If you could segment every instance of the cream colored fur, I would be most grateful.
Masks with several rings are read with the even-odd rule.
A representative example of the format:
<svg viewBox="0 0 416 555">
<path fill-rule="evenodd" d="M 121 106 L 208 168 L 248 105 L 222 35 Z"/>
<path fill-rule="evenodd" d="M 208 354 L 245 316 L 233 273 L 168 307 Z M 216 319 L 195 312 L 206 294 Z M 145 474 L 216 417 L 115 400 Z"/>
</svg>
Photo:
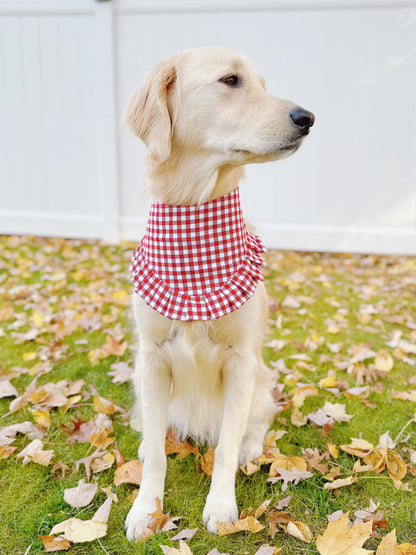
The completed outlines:
<svg viewBox="0 0 416 555">
<path fill-rule="evenodd" d="M 235 476 L 238 464 L 261 455 L 264 436 L 273 418 L 275 408 L 272 396 L 273 380 L 260 355 L 267 316 L 267 299 L 263 283 L 259 282 L 255 293 L 241 308 L 216 320 L 205 322 L 185 322 L 169 320 L 152 309 L 135 293 L 133 304 L 139 339 L 139 350 L 134 379 L 137 401 L 131 425 L 144 433 L 139 455 L 144 461 L 143 477 L 139 493 L 126 519 L 126 532 L 129 539 L 137 537 L 149 523 L 158 498 L 163 502 L 166 467 L 165 439 L 168 426 L 173 427 L 181 437 L 191 436 L 200 441 L 216 445 L 214 470 L 203 516 L 209 531 L 216 532 L 218 521 L 234 521 L 238 516 L 235 494 Z M 295 151 L 303 140 L 287 116 L 295 105 L 272 96 L 265 91 L 263 79 L 247 58 L 235 52 L 220 48 L 205 48 L 183 52 L 158 65 L 132 99 L 125 113 L 125 120 L 130 129 L 144 141 L 148 148 L 146 186 L 157 200 L 175 205 L 202 203 L 226 194 L 238 186 L 245 164 L 279 159 Z M 221 79 L 233 75 L 238 76 L 239 86 L 233 86 Z"/>
</svg>

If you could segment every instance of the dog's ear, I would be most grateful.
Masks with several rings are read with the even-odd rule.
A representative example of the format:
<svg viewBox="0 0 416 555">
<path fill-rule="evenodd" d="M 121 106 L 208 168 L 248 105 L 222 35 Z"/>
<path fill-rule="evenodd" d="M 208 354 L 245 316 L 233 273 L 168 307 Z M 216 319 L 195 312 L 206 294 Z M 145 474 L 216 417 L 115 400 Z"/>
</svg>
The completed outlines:
<svg viewBox="0 0 416 555">
<path fill-rule="evenodd" d="M 138 90 L 130 101 L 123 116 L 124 121 L 131 131 L 145 143 L 149 150 L 150 157 L 157 163 L 162 163 L 169 157 L 171 149 L 172 124 L 168 106 L 168 94 L 176 79 L 175 67 L 170 63 L 165 61 L 158 64 L 149 75 L 142 87 Z"/>
</svg>

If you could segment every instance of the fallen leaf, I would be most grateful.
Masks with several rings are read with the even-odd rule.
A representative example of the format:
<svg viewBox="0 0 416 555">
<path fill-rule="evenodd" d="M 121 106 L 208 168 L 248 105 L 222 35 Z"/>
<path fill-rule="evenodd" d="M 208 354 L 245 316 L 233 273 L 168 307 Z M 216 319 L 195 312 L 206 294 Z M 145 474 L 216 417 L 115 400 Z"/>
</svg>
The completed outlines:
<svg viewBox="0 0 416 555">
<path fill-rule="evenodd" d="M 197 446 L 192 446 L 187 440 L 183 441 L 179 441 L 173 431 L 169 428 L 168 430 L 165 447 L 165 451 L 166 455 L 173 454 L 177 454 L 177 459 L 182 459 L 191 454 L 199 455 L 199 450 Z"/>
<path fill-rule="evenodd" d="M 91 473 L 91 466 L 94 461 L 98 458 L 102 458 L 110 452 L 106 451 L 102 451 L 98 448 L 94 453 L 90 455 L 75 461 L 75 465 L 78 472 L 80 465 L 84 465 L 86 473 L 87 479 L 88 480 L 89 480 Z"/>
<path fill-rule="evenodd" d="M 200 461 L 201 467 L 203 471 L 207 476 L 211 476 L 213 472 L 215 460 L 215 451 L 214 447 L 210 446 L 206 453 L 202 455 Z"/>
<path fill-rule="evenodd" d="M 160 545 L 159 546 L 164 554 L 165 555 L 192 555 L 192 552 L 187 544 L 182 540 L 180 540 L 179 547 L 179 549 L 173 548 L 168 546 Z"/>
<path fill-rule="evenodd" d="M 72 488 L 68 488 L 64 490 L 64 499 L 66 503 L 75 508 L 85 507 L 91 502 L 98 490 L 98 484 L 86 484 L 83 478 L 78 482 L 78 486 Z"/>
<path fill-rule="evenodd" d="M 282 548 L 280 548 L 272 546 L 265 545 L 261 547 L 260 548 L 254 555 L 276 555 L 282 551 Z"/>
<path fill-rule="evenodd" d="M 350 485 L 358 480 L 358 477 L 354 476 L 350 476 L 350 477 L 343 479 L 337 479 L 332 482 L 326 483 L 324 485 L 324 489 L 338 489 L 338 488 Z"/>
<path fill-rule="evenodd" d="M 283 480 L 282 487 L 282 491 L 286 491 L 288 487 L 288 483 L 292 481 L 295 485 L 301 480 L 308 479 L 314 475 L 308 471 L 301 471 L 294 467 L 292 470 L 288 470 L 280 469 L 279 472 L 279 476 L 273 477 L 268 479 L 268 482 L 275 483 L 280 480 Z"/>
<path fill-rule="evenodd" d="M 74 543 L 80 543 L 92 541 L 105 536 L 107 531 L 107 524 L 90 520 L 81 520 L 77 518 L 70 518 L 54 526 L 51 531 L 50 535 L 60 535 L 67 540 Z"/>
<path fill-rule="evenodd" d="M 6 446 L 0 446 L 0 460 L 3 459 L 8 458 L 13 452 L 17 450 L 17 449 L 18 448 L 5 445 Z"/>
<path fill-rule="evenodd" d="M 0 428 L 0 446 L 9 445 L 14 442 L 15 438 L 18 433 L 25 435 L 27 435 L 28 439 L 39 439 L 43 437 L 43 433 L 39 428 L 29 421 L 27 421 L 20 423 L 11 425 Z"/>
<path fill-rule="evenodd" d="M 346 414 L 345 409 L 345 405 L 337 403 L 333 404 L 329 402 L 325 402 L 323 409 L 327 415 L 331 417 L 337 422 L 348 422 L 354 416 L 352 415 Z"/>
<path fill-rule="evenodd" d="M 15 457 L 18 458 L 22 458 L 22 464 L 25 465 L 29 462 L 34 462 L 43 466 L 48 466 L 50 463 L 54 455 L 54 450 L 43 450 L 43 442 L 39 439 L 35 439 L 24 449 Z"/>
<path fill-rule="evenodd" d="M 71 543 L 66 539 L 53 536 L 47 535 L 45 536 L 39 536 L 43 543 L 45 550 L 45 552 L 49 552 L 62 551 L 70 549 Z"/>
<path fill-rule="evenodd" d="M 98 509 L 91 520 L 81 520 L 77 518 L 70 518 L 54 526 L 49 535 L 55 535 L 62 534 L 62 537 L 74 543 L 81 543 L 94 540 L 105 536 L 107 531 L 107 523 L 111 508 L 112 502 L 112 498 L 107 498 L 105 502 Z"/>
<path fill-rule="evenodd" d="M 14 396 L 18 396 L 18 393 L 16 389 L 11 383 L 9 380 L 0 380 L 0 398 L 2 398 Z"/>
<path fill-rule="evenodd" d="M 131 460 L 121 466 L 117 468 L 114 474 L 114 484 L 117 486 L 123 483 L 129 483 L 133 484 L 140 485 L 142 477 L 143 463 L 138 460 Z"/>
<path fill-rule="evenodd" d="M 380 371 L 387 372 L 388 372 L 392 369 L 394 364 L 393 359 L 389 352 L 381 348 L 375 358 L 375 368 Z"/>
<path fill-rule="evenodd" d="M 198 530 L 198 528 L 193 529 L 189 529 L 187 528 L 182 530 L 177 534 L 171 538 L 169 539 L 172 540 L 188 540 L 194 537 Z"/>
<path fill-rule="evenodd" d="M 247 518 L 237 520 L 235 523 L 225 522 L 217 522 L 217 531 L 219 536 L 227 535 L 232 534 L 243 531 L 248 531 L 254 533 L 256 533 L 264 529 L 264 526 L 257 520 L 251 516 L 245 517 Z"/>
<path fill-rule="evenodd" d="M 312 542 L 312 534 L 308 526 L 302 522 L 296 521 L 290 521 L 287 525 L 286 529 L 287 533 L 299 539 L 308 543 Z"/>
<path fill-rule="evenodd" d="M 370 554 L 373 552 L 362 548 L 363 543 L 371 536 L 372 530 L 372 526 L 371 521 L 363 524 L 355 524 L 351 529 L 349 526 L 349 513 L 346 513 L 338 519 L 329 523 L 323 534 L 318 536 L 316 542 L 316 547 L 321 555 L 361 555 Z"/>
</svg>

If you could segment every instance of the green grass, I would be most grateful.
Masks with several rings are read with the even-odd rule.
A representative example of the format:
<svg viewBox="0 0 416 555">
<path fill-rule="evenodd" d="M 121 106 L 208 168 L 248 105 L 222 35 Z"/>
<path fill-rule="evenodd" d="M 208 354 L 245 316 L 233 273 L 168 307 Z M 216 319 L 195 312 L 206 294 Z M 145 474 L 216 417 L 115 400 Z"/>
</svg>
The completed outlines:
<svg viewBox="0 0 416 555">
<path fill-rule="evenodd" d="M 370 372 L 374 359 L 363 361 L 369 374 L 363 383 L 370 387 L 367 400 L 378 407 L 370 408 L 359 399 L 351 399 L 319 389 L 319 396 L 307 398 L 300 410 L 306 415 L 329 402 L 346 404 L 346 413 L 355 415 L 348 423 L 336 423 L 331 431 L 323 437 L 321 428 L 309 425 L 294 427 L 290 421 L 292 408 L 278 413 L 272 428 L 288 431 L 278 442 L 281 453 L 300 456 L 302 448 L 317 448 L 322 454 L 328 442 L 340 445 L 360 436 L 377 445 L 380 435 L 388 430 L 393 440 L 415 413 L 415 403 L 392 399 L 391 390 L 409 390 L 408 378 L 416 375 L 416 368 L 402 360 L 401 354 L 386 346 L 394 330 L 401 330 L 405 339 L 416 344 L 415 320 L 416 264 L 412 258 L 320 254 L 316 253 L 271 252 L 267 255 L 266 282 L 270 300 L 270 324 L 266 341 L 283 338 L 289 342 L 279 353 L 265 346 L 264 357 L 268 364 L 282 358 L 293 371 L 296 361 L 291 355 L 305 352 L 316 367 L 314 374 L 299 368 L 297 381 L 317 384 L 331 370 L 335 370 L 337 380 L 345 380 L 353 387 L 358 385 L 356 376 L 338 368 L 337 362 L 351 358 L 349 347 L 364 343 L 377 352 L 381 347 L 393 355 L 395 367 L 386 375 Z M 0 374 L 0 379 L 10 377 L 20 396 L 37 374 L 39 384 L 84 378 L 86 390 L 91 385 L 104 397 L 127 410 L 134 404 L 131 384 L 114 384 L 107 374 L 112 363 L 121 360 L 133 365 L 133 351 L 128 349 L 122 357 L 109 356 L 93 367 L 87 356 L 90 350 L 104 345 L 108 332 L 119 326 L 133 348 L 135 341 L 127 302 L 114 300 L 113 293 L 130 290 L 128 268 L 133 245 L 110 246 L 100 243 L 32 238 L 1 237 L 0 242 Z M 251 476 L 238 472 L 236 480 L 237 501 L 240 509 L 259 506 L 265 499 L 272 499 L 271 506 L 283 497 L 292 496 L 288 511 L 293 518 L 309 525 L 314 539 L 309 545 L 279 530 L 274 540 L 268 536 L 266 517 L 260 518 L 266 529 L 257 534 L 243 533 L 220 537 L 207 533 L 201 519 L 209 482 L 191 455 L 181 461 L 169 455 L 164 504 L 165 510 L 181 517 L 178 530 L 156 535 L 144 545 L 131 544 L 125 540 L 123 523 L 131 504 L 127 497 L 135 488 L 129 485 L 112 486 L 120 501 L 112 506 L 106 536 L 98 541 L 72 545 L 69 554 L 161 554 L 160 544 L 178 548 L 178 542 L 169 540 L 181 528 L 198 528 L 198 532 L 188 544 L 194 555 L 204 555 L 215 547 L 222 553 L 253 555 L 263 543 L 283 547 L 282 553 L 316 554 L 315 538 L 327 528 L 327 515 L 341 509 L 353 513 L 368 506 L 371 499 L 379 503 L 389 524 L 388 530 L 396 529 L 399 543 L 416 543 L 416 500 L 415 493 L 397 490 L 385 470 L 380 474 L 365 472 L 353 485 L 332 492 L 324 489 L 325 480 L 319 472 L 282 492 L 280 483 L 268 484 L 268 466 Z M 65 477 L 51 474 L 51 469 L 31 462 L 24 466 L 16 456 L 31 440 L 20 435 L 13 444 L 17 449 L 11 456 L 0 461 L 0 554 L 36 553 L 43 553 L 43 546 L 38 535 L 47 535 L 54 525 L 72 516 L 89 519 L 105 499 L 105 493 L 98 493 L 89 507 L 75 511 L 63 501 L 63 491 L 85 477 L 83 466 L 78 473 L 73 462 L 93 451 L 89 444 L 77 443 L 69 445 L 60 424 L 70 425 L 72 417 L 87 421 L 95 415 L 91 400 L 67 411 L 51 410 L 51 425 L 43 437 L 44 449 L 54 449 L 53 463 L 61 460 L 71 468 Z M 139 435 L 114 416 L 114 434 L 125 461 L 136 458 Z M 11 398 L 0 399 L 0 427 L 27 420 L 35 422 L 29 406 L 12 414 L 8 413 Z M 413 422 L 406 430 L 407 443 L 398 444 L 396 451 L 409 465 L 411 449 L 416 449 L 416 426 Z M 12 334 L 26 332 L 36 326 L 36 313 L 44 314 L 35 340 L 19 342 Z M 90 478 L 101 486 L 113 485 L 114 469 L 108 469 Z M 350 474 L 356 458 L 341 452 L 335 464 Z M 375 312 L 366 323 L 359 322 L 360 305 L 373 305 Z M 288 294 L 300 297 L 301 310 L 283 306 Z M 324 339 L 316 350 L 307 349 L 304 341 L 317 335 Z M 88 316 L 92 330 L 70 325 L 81 316 Z M 365 548 L 375 550 L 386 531 L 379 531 L 377 537 L 366 542 Z M 338 319 L 340 330 L 334 334 L 328 332 L 327 318 Z M 44 360 L 24 361 L 23 353 L 39 352 Z M 49 359 L 51 370 L 38 376 L 39 363 Z M 403 481 L 415 490 L 416 480 L 409 471 Z M 343 343 L 339 354 L 332 353 L 326 343 Z M 289 393 L 294 384 L 289 381 L 284 392 Z"/>
</svg>

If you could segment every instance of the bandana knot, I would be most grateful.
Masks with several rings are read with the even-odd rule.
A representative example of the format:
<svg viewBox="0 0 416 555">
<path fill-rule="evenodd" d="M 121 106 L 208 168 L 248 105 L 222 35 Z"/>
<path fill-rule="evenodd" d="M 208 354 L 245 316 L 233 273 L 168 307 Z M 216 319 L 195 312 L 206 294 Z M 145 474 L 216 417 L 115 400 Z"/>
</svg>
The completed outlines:
<svg viewBox="0 0 416 555">
<path fill-rule="evenodd" d="M 184 206 L 174 206 L 156 202 L 152 204 L 144 237 L 133 255 L 131 269 L 132 279 L 136 293 L 144 299 L 148 305 L 168 318 L 186 321 L 215 319 L 236 310 L 254 294 L 258 280 L 263 280 L 262 267 L 264 263 L 261 254 L 265 249 L 260 238 L 247 231 L 240 204 L 239 188 L 226 195 L 200 205 Z"/>
</svg>

